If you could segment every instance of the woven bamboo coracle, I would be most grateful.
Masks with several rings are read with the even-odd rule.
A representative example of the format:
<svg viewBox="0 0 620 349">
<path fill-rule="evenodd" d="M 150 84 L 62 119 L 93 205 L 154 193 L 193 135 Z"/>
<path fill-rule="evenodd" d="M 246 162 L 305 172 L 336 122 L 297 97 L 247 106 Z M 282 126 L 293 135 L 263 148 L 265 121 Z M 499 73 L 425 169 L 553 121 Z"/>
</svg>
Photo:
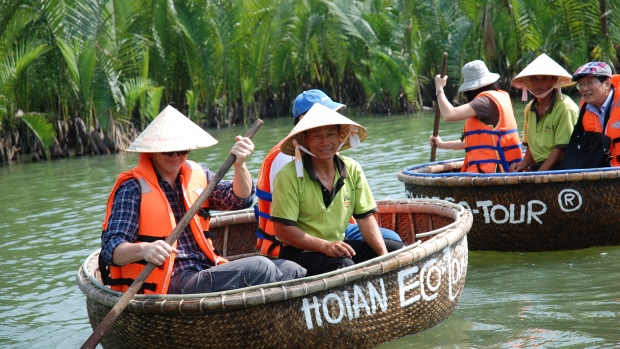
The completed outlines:
<svg viewBox="0 0 620 349">
<path fill-rule="evenodd" d="M 437 198 L 463 205 L 473 213 L 474 223 L 468 235 L 469 250 L 517 251 L 524 252 L 580 249 L 597 246 L 620 245 L 620 196 L 615 193 L 620 182 L 620 168 L 602 168 L 596 169 L 488 174 L 461 173 L 462 159 L 417 165 L 408 167 L 398 174 L 398 180 L 404 183 L 408 198 Z"/>
<path fill-rule="evenodd" d="M 408 245 L 402 249 L 357 265 L 326 274 L 278 283 L 256 286 L 225 292 L 190 295 L 136 295 L 100 343 L 105 348 L 302 348 L 367 348 L 426 330 L 440 323 L 450 316 L 458 304 L 464 286 L 468 260 L 467 235 L 472 223 L 472 215 L 460 206 L 438 200 L 389 200 L 377 202 L 379 210 L 377 218 L 381 225 L 397 231 Z M 221 251 L 233 252 L 242 256 L 255 254 L 255 236 L 256 222 L 251 211 L 212 216 L 211 227 L 220 229 L 216 243 Z M 86 296 L 87 310 L 91 324 L 95 329 L 119 298 L 119 293 L 101 285 L 97 263 L 98 251 L 87 258 L 77 275 L 77 284 Z"/>
</svg>

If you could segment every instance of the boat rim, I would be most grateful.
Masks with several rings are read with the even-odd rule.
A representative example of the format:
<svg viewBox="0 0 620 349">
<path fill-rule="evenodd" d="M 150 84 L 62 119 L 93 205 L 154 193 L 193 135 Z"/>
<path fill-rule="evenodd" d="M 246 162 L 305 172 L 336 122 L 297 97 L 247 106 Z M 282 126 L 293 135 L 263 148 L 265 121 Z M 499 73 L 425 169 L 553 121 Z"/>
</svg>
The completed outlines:
<svg viewBox="0 0 620 349">
<path fill-rule="evenodd" d="M 359 269 L 362 269 L 370 265 L 379 263 L 383 266 L 383 261 L 410 251 L 414 255 L 413 260 L 419 260 L 439 251 L 447 246 L 439 248 L 438 244 L 434 244 L 434 248 L 425 248 L 432 245 L 438 235 L 461 224 L 465 215 L 472 214 L 462 206 L 444 200 L 432 199 L 402 199 L 403 202 L 414 203 L 420 204 L 420 207 L 427 207 L 440 206 L 441 210 L 436 214 L 441 214 L 445 209 L 454 213 L 455 221 L 443 227 L 424 233 L 427 236 L 433 235 L 432 239 L 422 242 L 419 240 L 403 248 L 358 264 L 327 273 L 318 275 L 290 280 L 252 286 L 219 292 L 189 294 L 166 294 L 160 295 L 146 294 L 136 294 L 133 300 L 157 299 L 178 300 L 190 298 L 213 298 L 244 293 L 257 290 L 278 287 L 282 288 L 300 283 L 307 283 L 320 280 L 324 281 L 330 277 L 342 274 Z M 111 289 L 103 285 L 91 272 L 88 267 L 88 263 L 101 251 L 97 249 L 88 256 L 82 264 L 80 269 L 94 286 L 100 290 L 112 296 L 122 297 L 123 293 Z M 451 246 L 457 241 L 466 236 L 469 229 L 467 229 L 452 242 L 446 245 Z M 237 213 L 242 213 L 251 209 L 223 213 L 222 215 L 231 215 Z M 430 210 L 424 210 L 419 213 L 434 213 Z M 416 256 L 413 252 L 414 249 L 422 252 Z M 378 204 L 391 200 L 377 200 Z M 216 217 L 221 214 L 217 214 L 212 217 L 212 219 Z M 416 233 L 416 237 L 420 236 Z"/>
<path fill-rule="evenodd" d="M 525 176 L 529 177 L 533 176 L 556 175 L 599 172 L 616 172 L 620 171 L 620 167 L 608 167 L 584 169 L 558 170 L 542 171 L 513 172 L 507 173 L 485 173 L 463 172 L 437 173 L 432 173 L 416 172 L 415 170 L 433 165 L 442 165 L 465 160 L 462 158 L 458 158 L 456 159 L 444 160 L 413 165 L 405 167 L 401 173 L 402 174 L 410 176 L 414 176 L 435 178 L 456 177 L 454 176 L 463 177 L 514 177 Z"/>
</svg>

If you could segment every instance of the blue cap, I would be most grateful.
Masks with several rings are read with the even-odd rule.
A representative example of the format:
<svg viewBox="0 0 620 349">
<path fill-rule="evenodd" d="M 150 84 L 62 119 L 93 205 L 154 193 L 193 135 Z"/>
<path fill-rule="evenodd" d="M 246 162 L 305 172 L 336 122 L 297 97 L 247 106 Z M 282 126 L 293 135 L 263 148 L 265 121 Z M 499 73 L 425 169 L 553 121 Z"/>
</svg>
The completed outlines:
<svg viewBox="0 0 620 349">
<path fill-rule="evenodd" d="M 322 91 L 317 89 L 312 90 L 304 91 L 296 97 L 293 107 L 292 117 L 296 119 L 301 115 L 306 113 L 315 103 L 319 103 L 333 110 L 338 110 L 346 107 L 346 105 L 332 101 L 333 100 Z"/>
</svg>

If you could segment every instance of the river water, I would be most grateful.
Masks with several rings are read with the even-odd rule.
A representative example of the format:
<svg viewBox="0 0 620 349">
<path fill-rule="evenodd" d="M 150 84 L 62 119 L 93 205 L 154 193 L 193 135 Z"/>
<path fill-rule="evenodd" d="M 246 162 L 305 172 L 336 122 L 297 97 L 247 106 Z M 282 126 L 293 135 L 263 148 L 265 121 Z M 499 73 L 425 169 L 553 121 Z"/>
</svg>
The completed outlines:
<svg viewBox="0 0 620 349">
<path fill-rule="evenodd" d="M 1 168 L 0 210 L 0 348 L 78 348 L 92 332 L 86 313 L 85 298 L 76 285 L 74 276 L 83 260 L 99 246 L 101 225 L 107 197 L 118 173 L 135 166 L 137 154 L 128 153 L 108 156 L 75 158 L 43 163 L 22 162 Z M 458 307 L 450 318 L 429 331 L 386 344 L 382 348 L 603 348 L 620 347 L 620 247 L 602 247 L 576 251 L 545 253 L 516 253 L 470 252 L 466 285 Z M 369 137 L 358 150 L 347 150 L 343 154 L 355 158 L 363 167 L 376 199 L 406 197 L 403 185 L 395 175 L 406 166 L 429 161 L 428 138 L 433 126 L 433 113 L 403 116 L 357 116 L 353 118 L 369 130 Z M 289 117 L 275 120 L 269 118 L 255 137 L 256 150 L 247 163 L 254 178 L 267 151 L 290 131 L 293 122 Z M 208 131 L 221 143 L 211 148 L 191 152 L 190 158 L 217 170 L 227 157 L 235 135 L 246 133 L 246 127 Z M 446 140 L 459 138 L 463 123 L 442 123 L 440 134 Z M 438 150 L 437 160 L 463 157 L 463 152 Z M 518 124 L 522 125 L 522 103 L 516 112 Z"/>
</svg>

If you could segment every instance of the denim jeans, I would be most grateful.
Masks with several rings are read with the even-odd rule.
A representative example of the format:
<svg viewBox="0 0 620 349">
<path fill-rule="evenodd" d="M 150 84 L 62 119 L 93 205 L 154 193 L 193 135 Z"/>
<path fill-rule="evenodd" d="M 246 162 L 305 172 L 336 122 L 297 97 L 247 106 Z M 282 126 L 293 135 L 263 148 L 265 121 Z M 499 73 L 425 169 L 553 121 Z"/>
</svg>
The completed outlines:
<svg viewBox="0 0 620 349">
<path fill-rule="evenodd" d="M 173 277 L 170 283 L 169 294 L 184 294 L 216 292 L 236 289 L 244 287 L 289 280 L 302 277 L 306 275 L 306 270 L 294 262 L 282 259 L 273 260 L 260 256 L 253 256 L 218 265 L 201 271 L 191 270 L 185 270 Z"/>
</svg>

